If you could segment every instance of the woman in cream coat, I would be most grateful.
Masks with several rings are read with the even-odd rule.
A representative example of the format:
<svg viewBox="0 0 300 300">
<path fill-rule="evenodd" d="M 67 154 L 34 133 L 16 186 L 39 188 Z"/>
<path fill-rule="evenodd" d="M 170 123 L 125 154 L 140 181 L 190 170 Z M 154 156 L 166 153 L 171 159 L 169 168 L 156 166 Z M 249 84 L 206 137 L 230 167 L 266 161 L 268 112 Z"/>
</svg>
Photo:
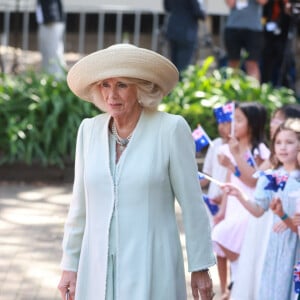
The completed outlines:
<svg viewBox="0 0 300 300">
<path fill-rule="evenodd" d="M 115 45 L 86 56 L 71 68 L 68 75 L 68 83 L 71 90 L 82 99 L 92 102 L 105 113 L 83 121 L 79 129 L 77 139 L 73 196 L 65 226 L 61 267 L 63 271 L 59 286 L 63 300 L 69 292 L 70 299 L 83 300 L 112 300 L 116 299 L 129 300 L 186 300 L 186 292 L 182 254 L 174 207 L 176 198 L 181 206 L 186 236 L 188 262 L 194 299 L 213 299 L 212 282 L 207 269 L 215 263 L 212 250 L 209 223 L 203 203 L 202 196 L 197 177 L 197 167 L 195 159 L 195 148 L 190 129 L 182 117 L 157 111 L 157 106 L 164 95 L 168 94 L 178 81 L 178 70 L 168 59 L 152 51 L 126 44 Z"/>
</svg>

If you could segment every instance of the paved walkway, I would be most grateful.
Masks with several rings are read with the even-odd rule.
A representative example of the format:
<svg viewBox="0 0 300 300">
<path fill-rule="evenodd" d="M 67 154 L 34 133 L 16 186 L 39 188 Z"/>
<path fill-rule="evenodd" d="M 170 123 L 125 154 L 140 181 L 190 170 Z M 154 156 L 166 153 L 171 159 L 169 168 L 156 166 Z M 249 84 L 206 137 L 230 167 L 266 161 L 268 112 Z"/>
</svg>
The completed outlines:
<svg viewBox="0 0 300 300">
<path fill-rule="evenodd" d="M 60 275 L 59 264 L 61 253 L 61 242 L 63 234 L 63 227 L 71 197 L 71 184 L 52 185 L 40 184 L 26 184 L 0 183 L 0 300 L 60 300 L 59 294 L 56 288 Z M 217 295 L 216 300 L 219 299 L 219 289 L 216 268 L 211 269 Z M 179 227 L 181 227 L 181 217 L 179 208 L 177 208 Z M 189 275 L 187 275 L 187 281 L 189 281 Z M 192 299 L 191 294 L 188 299 Z"/>
</svg>

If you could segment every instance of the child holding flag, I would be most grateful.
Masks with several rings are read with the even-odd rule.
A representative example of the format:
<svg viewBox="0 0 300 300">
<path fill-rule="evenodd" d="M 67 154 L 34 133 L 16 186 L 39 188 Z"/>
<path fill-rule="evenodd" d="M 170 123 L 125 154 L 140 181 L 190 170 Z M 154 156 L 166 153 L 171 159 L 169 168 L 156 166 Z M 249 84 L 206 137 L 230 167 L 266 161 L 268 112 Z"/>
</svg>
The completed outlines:
<svg viewBox="0 0 300 300">
<path fill-rule="evenodd" d="M 296 205 L 299 195 L 294 192 L 300 190 L 300 166 L 297 158 L 300 147 L 300 119 L 288 119 L 285 123 L 281 124 L 274 135 L 271 146 L 272 154 L 271 160 L 276 168 L 271 172 L 263 172 L 259 178 L 254 195 L 254 201 L 239 188 L 234 185 L 229 183 L 224 185 L 222 189 L 229 195 L 235 196 L 246 209 L 255 217 L 260 217 L 270 208 L 273 212 L 273 224 L 277 223 L 281 220 L 286 224 L 287 229 L 281 232 L 271 230 L 269 234 L 267 249 L 263 260 L 263 266 L 259 283 L 258 293 L 252 300 L 292 300 L 296 298 L 293 283 L 293 270 L 299 251 L 299 239 L 297 233 L 297 226 L 293 222 L 292 217 L 296 211 Z M 245 267 L 244 272 L 249 272 Z M 243 298 L 231 298 L 234 299 L 245 299 Z"/>
<path fill-rule="evenodd" d="M 225 181 L 227 169 L 218 163 L 218 155 L 220 146 L 227 143 L 229 139 L 231 128 L 231 123 L 233 111 L 230 112 L 225 108 L 232 105 L 232 103 L 228 103 L 223 106 L 214 109 L 214 113 L 216 120 L 218 124 L 218 129 L 219 137 L 215 138 L 210 144 L 205 157 L 202 171 L 207 174 L 221 182 Z M 221 196 L 222 192 L 217 184 L 206 179 L 200 180 L 201 188 L 208 187 L 208 196 L 213 203 L 219 204 L 221 201 Z"/>
<path fill-rule="evenodd" d="M 239 103 L 235 102 L 235 109 L 232 134 L 230 137 L 229 142 L 221 147 L 219 157 L 219 161 L 227 167 L 227 174 L 226 181 L 233 183 L 242 189 L 250 197 L 253 193 L 257 179 L 252 177 L 256 170 L 255 168 L 260 165 L 263 161 L 269 157 L 269 151 L 264 143 L 264 132 L 266 120 L 266 110 L 261 104 L 254 102 L 247 102 Z M 219 213 L 214 217 L 215 225 L 212 232 L 212 238 L 215 244 L 215 252 L 219 255 L 224 255 L 230 260 L 231 272 L 231 280 L 235 281 L 236 272 L 237 272 L 239 256 L 247 227 L 250 214 L 239 202 L 233 195 L 227 195 L 222 202 L 220 208 Z M 228 299 L 229 296 L 225 294 L 222 299 Z"/>
<path fill-rule="evenodd" d="M 240 253 L 238 270 L 237 271 L 237 278 L 239 278 L 234 285 L 231 293 L 232 299 L 254 300 L 258 298 L 258 292 L 260 280 L 260 275 L 262 272 L 264 256 L 266 251 L 269 234 L 273 228 L 276 232 L 280 232 L 286 229 L 285 223 L 279 220 L 276 224 L 272 224 L 273 216 L 270 210 L 264 213 L 259 219 L 251 215 L 249 219 L 248 224 L 243 243 Z M 300 118 L 300 104 L 288 104 L 277 109 L 273 114 L 270 121 L 270 136 L 272 140 L 277 128 L 288 118 Z M 270 159 L 268 159 L 258 166 L 260 170 L 266 170 L 271 168 L 272 166 Z M 245 268 L 249 271 L 245 272 Z"/>
<path fill-rule="evenodd" d="M 215 138 L 210 145 L 208 149 L 205 157 L 203 166 L 202 171 L 215 179 L 220 182 L 225 182 L 227 169 L 221 165 L 218 161 L 218 155 L 220 147 L 228 142 L 231 129 L 231 122 L 233 117 L 234 105 L 231 101 L 220 107 L 214 108 L 214 115 L 216 119 L 218 125 L 218 129 L 219 137 Z M 220 204 L 222 199 L 222 195 L 223 193 L 217 183 L 208 180 L 204 178 L 200 182 L 202 188 L 208 187 L 207 196 L 207 201 L 213 204 Z M 220 284 L 221 292 L 222 294 L 226 292 L 227 284 L 227 261 L 226 257 L 217 255 L 217 262 Z M 211 214 L 214 215 L 215 211 L 211 212 Z"/>
</svg>

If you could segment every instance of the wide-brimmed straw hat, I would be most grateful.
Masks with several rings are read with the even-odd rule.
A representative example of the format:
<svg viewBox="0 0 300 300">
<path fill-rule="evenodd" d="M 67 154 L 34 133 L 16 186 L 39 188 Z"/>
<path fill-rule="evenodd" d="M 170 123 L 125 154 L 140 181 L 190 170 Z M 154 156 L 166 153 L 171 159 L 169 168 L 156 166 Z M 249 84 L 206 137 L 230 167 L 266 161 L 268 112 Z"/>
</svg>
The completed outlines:
<svg viewBox="0 0 300 300">
<path fill-rule="evenodd" d="M 168 94 L 173 89 L 177 83 L 179 78 L 179 74 L 177 69 L 171 61 L 165 57 L 153 51 L 135 46 L 130 44 L 117 44 L 88 55 L 77 62 L 69 71 L 67 77 L 68 84 L 73 93 L 84 100 L 93 102 L 93 91 L 95 86 L 99 81 L 110 78 L 121 77 L 125 77 L 141 79 L 157 84 L 161 89 L 164 96 Z"/>
</svg>

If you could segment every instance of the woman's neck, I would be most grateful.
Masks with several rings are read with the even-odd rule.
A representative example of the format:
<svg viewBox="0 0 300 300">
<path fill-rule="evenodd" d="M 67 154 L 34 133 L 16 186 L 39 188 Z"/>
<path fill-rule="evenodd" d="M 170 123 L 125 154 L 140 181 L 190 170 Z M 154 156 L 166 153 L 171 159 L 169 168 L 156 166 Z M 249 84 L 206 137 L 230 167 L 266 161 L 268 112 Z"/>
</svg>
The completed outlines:
<svg viewBox="0 0 300 300">
<path fill-rule="evenodd" d="M 137 124 L 141 114 L 142 110 L 143 109 L 139 109 L 134 112 L 131 113 L 130 116 L 123 116 L 113 117 L 112 120 L 120 137 L 125 138 L 129 136 L 133 131 Z"/>
</svg>

